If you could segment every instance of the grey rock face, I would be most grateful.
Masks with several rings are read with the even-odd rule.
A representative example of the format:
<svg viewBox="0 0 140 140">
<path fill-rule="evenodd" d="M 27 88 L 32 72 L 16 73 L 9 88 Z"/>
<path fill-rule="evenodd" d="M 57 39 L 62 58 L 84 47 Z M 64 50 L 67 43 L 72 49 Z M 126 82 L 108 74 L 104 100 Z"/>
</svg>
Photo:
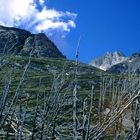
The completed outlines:
<svg viewBox="0 0 140 140">
<path fill-rule="evenodd" d="M 46 35 L 42 33 L 38 34 L 31 34 L 30 32 L 20 29 L 10 27 L 6 27 L 0 26 L 0 54 L 7 54 L 24 55 L 29 55 L 29 54 L 32 49 L 33 55 L 37 56 L 50 57 L 60 57 L 65 58 L 65 57 L 58 49 L 55 45 Z"/>
<path fill-rule="evenodd" d="M 134 53 L 136 54 L 132 54 L 132 56 L 126 61 L 119 64 L 113 66 L 109 69 L 108 70 L 109 72 L 120 73 L 127 73 L 136 74 L 140 74 L 140 53 Z"/>
<path fill-rule="evenodd" d="M 123 55 L 120 51 L 115 51 L 114 53 L 110 52 L 107 52 L 105 55 L 95 59 L 89 64 L 98 68 L 106 71 L 108 69 L 114 65 L 115 65 L 122 62 L 126 61 L 128 58 Z"/>
<path fill-rule="evenodd" d="M 1 53 L 6 54 L 12 53 L 16 54 L 19 53 L 22 48 L 23 45 L 26 38 L 27 38 L 32 35 L 31 34 L 31 33 L 27 31 L 18 29 L 16 28 L 12 28 L 0 26 L 0 53 L 3 54 Z"/>
</svg>

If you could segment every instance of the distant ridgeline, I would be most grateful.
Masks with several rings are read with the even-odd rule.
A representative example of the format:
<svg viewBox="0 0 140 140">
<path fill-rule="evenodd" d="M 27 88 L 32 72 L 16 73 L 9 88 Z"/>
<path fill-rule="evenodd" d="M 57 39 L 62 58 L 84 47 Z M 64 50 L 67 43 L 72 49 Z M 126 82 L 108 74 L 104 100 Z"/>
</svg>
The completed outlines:
<svg viewBox="0 0 140 140">
<path fill-rule="evenodd" d="M 111 52 L 107 52 L 106 54 L 91 61 L 90 64 L 91 65 L 95 67 L 103 70 L 106 71 L 113 73 L 127 73 L 136 74 L 140 74 L 140 52 L 135 53 L 128 57 L 127 57 L 122 53 L 120 51 L 116 51 L 112 53 Z"/>
<path fill-rule="evenodd" d="M 43 33 L 36 34 L 32 34 L 29 32 L 25 30 L 20 29 L 11 27 L 8 27 L 0 26 L 0 54 L 8 54 L 21 55 L 28 56 L 32 49 L 33 52 L 32 52 L 34 56 L 51 57 L 67 58 L 58 50 L 58 49 L 54 43 Z"/>
</svg>

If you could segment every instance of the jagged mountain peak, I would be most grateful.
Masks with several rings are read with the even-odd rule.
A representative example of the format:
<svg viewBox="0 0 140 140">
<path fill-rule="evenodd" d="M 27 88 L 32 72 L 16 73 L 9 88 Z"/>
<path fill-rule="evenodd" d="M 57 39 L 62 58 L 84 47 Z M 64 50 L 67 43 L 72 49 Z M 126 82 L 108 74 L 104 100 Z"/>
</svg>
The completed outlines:
<svg viewBox="0 0 140 140">
<path fill-rule="evenodd" d="M 125 56 L 121 51 L 118 50 L 114 52 L 108 52 L 110 51 L 107 52 L 102 56 L 95 59 L 91 61 L 90 65 L 94 66 L 98 68 L 106 71 L 108 69 L 114 65 L 119 64 L 117 63 L 121 63 L 127 60 L 129 58 Z"/>
<path fill-rule="evenodd" d="M 113 53 L 113 54 L 117 56 L 120 56 L 125 57 L 125 55 L 120 51 L 118 50 Z"/>
<path fill-rule="evenodd" d="M 123 57 L 121 56 L 125 57 L 125 56 L 121 51 L 117 50 L 118 51 L 111 52 L 107 51 L 104 56 L 110 56 L 119 57 Z"/>
</svg>

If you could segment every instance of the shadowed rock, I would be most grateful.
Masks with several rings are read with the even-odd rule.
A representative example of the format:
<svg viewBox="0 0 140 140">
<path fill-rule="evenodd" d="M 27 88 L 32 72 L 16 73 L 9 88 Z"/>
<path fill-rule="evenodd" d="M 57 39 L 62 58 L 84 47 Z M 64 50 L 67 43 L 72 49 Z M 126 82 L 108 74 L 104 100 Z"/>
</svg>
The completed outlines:
<svg viewBox="0 0 140 140">
<path fill-rule="evenodd" d="M 29 32 L 25 30 L 20 29 L 11 27 L 8 27 L 0 26 L 0 54 L 6 54 L 23 55 L 29 55 L 30 52 L 33 48 L 33 55 L 35 56 L 52 57 L 56 57 L 65 58 L 65 56 L 60 52 L 56 46 L 46 35 L 42 33 L 38 34 L 32 34 Z"/>
</svg>

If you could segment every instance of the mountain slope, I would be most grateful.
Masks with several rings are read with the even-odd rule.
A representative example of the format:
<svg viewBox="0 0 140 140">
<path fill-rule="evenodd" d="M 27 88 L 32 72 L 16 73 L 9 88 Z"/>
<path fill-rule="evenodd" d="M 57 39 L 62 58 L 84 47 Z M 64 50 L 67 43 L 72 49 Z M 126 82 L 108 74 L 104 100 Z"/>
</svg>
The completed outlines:
<svg viewBox="0 0 140 140">
<path fill-rule="evenodd" d="M 75 82 L 75 73 L 76 69 L 75 61 L 71 61 L 66 59 L 55 58 L 37 57 L 31 57 L 29 64 L 29 57 L 23 56 L 6 56 L 4 65 L 0 66 L 0 77 L 1 81 L 0 88 L 0 96 L 3 100 L 3 93 L 8 92 L 7 97 L 7 103 L 4 109 L 2 119 L 11 105 L 11 99 L 12 101 L 17 93 L 16 102 L 13 106 L 12 104 L 12 109 L 9 114 L 13 114 L 13 110 L 15 110 L 15 116 L 12 117 L 12 124 L 14 124 L 15 128 L 20 128 L 20 123 L 17 122 L 17 117 L 19 121 L 24 119 L 23 130 L 23 134 L 29 134 L 27 135 L 22 135 L 23 139 L 28 139 L 30 135 L 33 131 L 35 139 L 38 139 L 42 130 L 42 125 L 44 125 L 43 132 L 43 136 L 45 140 L 48 135 L 50 139 L 53 128 L 53 124 L 55 120 L 56 130 L 60 131 L 63 135 L 56 134 L 57 138 L 64 139 L 68 139 L 68 135 L 72 140 L 71 133 L 72 135 L 72 124 L 73 120 L 72 115 L 73 105 L 73 94 Z M 102 108 L 103 113 L 110 106 L 110 102 L 112 97 L 112 92 L 110 91 L 112 84 L 116 86 L 121 83 L 116 82 L 123 76 L 119 75 L 108 74 L 108 73 L 91 66 L 82 63 L 78 63 L 77 74 L 77 117 L 80 123 L 78 126 L 78 134 L 80 135 L 80 139 L 82 139 L 82 135 L 83 107 L 83 101 L 86 101 L 86 111 L 88 111 L 89 106 L 87 106 L 91 101 L 92 89 L 94 85 L 93 98 L 93 106 L 91 118 L 91 126 L 95 125 L 99 119 L 98 107 L 101 94 L 105 95 L 104 100 L 105 105 L 103 110 Z M 9 124 L 9 117 L 3 125 L 3 130 L 0 130 L 1 134 L 0 139 L 7 137 L 7 132 L 9 132 L 8 136 L 11 140 L 17 134 L 6 124 Z M 25 114 L 25 118 L 22 119 L 19 114 Z M 107 130 L 107 135 L 112 133 L 111 129 Z M 126 89 L 130 92 L 134 89 L 130 88 Z M 9 86 L 8 91 L 4 88 Z M 6 134 L 1 132 L 4 130 Z M 11 81 L 10 86 L 9 83 L 10 79 Z M 106 139 L 109 139 L 108 135 Z M 119 88 L 120 90 L 123 88 Z M 117 92 L 117 94 L 121 92 Z M 46 114 L 43 112 L 47 112 Z"/>
<path fill-rule="evenodd" d="M 103 56 L 100 57 L 95 59 L 96 60 L 91 61 L 90 65 L 94 66 L 98 68 L 106 71 L 108 69 L 114 65 L 115 65 L 122 62 L 126 61 L 128 58 L 123 55 L 120 51 L 115 51 L 114 53 L 108 52 Z"/>
<path fill-rule="evenodd" d="M 77 66 L 75 61 L 64 59 L 64 56 L 59 52 L 55 46 L 51 46 L 50 40 L 43 34 L 33 35 L 30 33 L 23 30 L 9 28 L 11 33 L 8 39 L 9 31 L 7 27 L 1 36 L 6 40 L 1 40 L 1 53 L 3 54 L 0 58 L 0 123 L 0 139 L 41 139 L 39 140 L 48 139 L 56 139 L 69 140 L 73 139 L 73 126 L 74 110 L 76 109 L 76 121 L 78 122 L 76 130 L 78 135 L 78 139 L 83 139 L 84 130 L 87 126 L 88 118 L 90 123 L 89 126 L 90 129 L 89 134 L 89 138 L 92 139 L 99 134 L 106 133 L 106 135 L 103 134 L 105 139 L 113 140 L 112 135 L 116 129 L 110 125 L 108 129 L 104 129 L 113 119 L 113 123 L 117 112 L 122 112 L 122 107 L 126 102 L 126 98 L 121 94 L 124 87 L 123 82 L 129 87 L 123 90 L 123 93 L 127 93 L 127 96 L 135 90 L 135 85 L 140 83 L 138 80 L 133 77 L 132 83 L 128 77 L 120 74 L 111 74 L 98 69 L 92 66 L 85 64 L 79 62 Z M 29 53 L 33 47 L 33 54 L 39 57 L 29 57 Z M 124 124 L 122 131 L 128 130 Z M 117 53 L 116 57 L 121 54 Z M 117 89 L 114 93 L 115 86 Z M 5 55 L 7 54 L 15 54 L 13 55 Z M 134 81 L 138 81 L 133 85 Z M 108 114 L 108 110 L 110 110 L 110 114 Z M 121 121 L 123 115 L 121 113 Z M 116 119 L 116 123 L 120 122 Z M 120 104 L 116 106 L 119 101 Z M 102 119 L 104 120 L 102 125 Z M 76 103 L 76 108 L 74 106 Z M 2 30 L 4 30 L 2 26 Z M 60 57 L 62 58 L 55 58 Z"/>
<path fill-rule="evenodd" d="M 131 73 L 140 74 L 140 53 L 133 53 L 135 54 L 131 54 L 133 55 L 126 61 L 119 64 L 115 65 L 108 69 L 109 72 L 120 73 Z"/>
<path fill-rule="evenodd" d="M 46 35 L 42 33 L 38 34 L 32 34 L 29 32 L 25 30 L 9 27 L 0 26 L 0 54 L 6 54 L 23 55 L 29 55 L 30 52 L 33 48 L 33 55 L 37 56 L 50 57 L 58 57 L 65 58 L 65 57 L 58 49 L 55 45 Z"/>
</svg>

